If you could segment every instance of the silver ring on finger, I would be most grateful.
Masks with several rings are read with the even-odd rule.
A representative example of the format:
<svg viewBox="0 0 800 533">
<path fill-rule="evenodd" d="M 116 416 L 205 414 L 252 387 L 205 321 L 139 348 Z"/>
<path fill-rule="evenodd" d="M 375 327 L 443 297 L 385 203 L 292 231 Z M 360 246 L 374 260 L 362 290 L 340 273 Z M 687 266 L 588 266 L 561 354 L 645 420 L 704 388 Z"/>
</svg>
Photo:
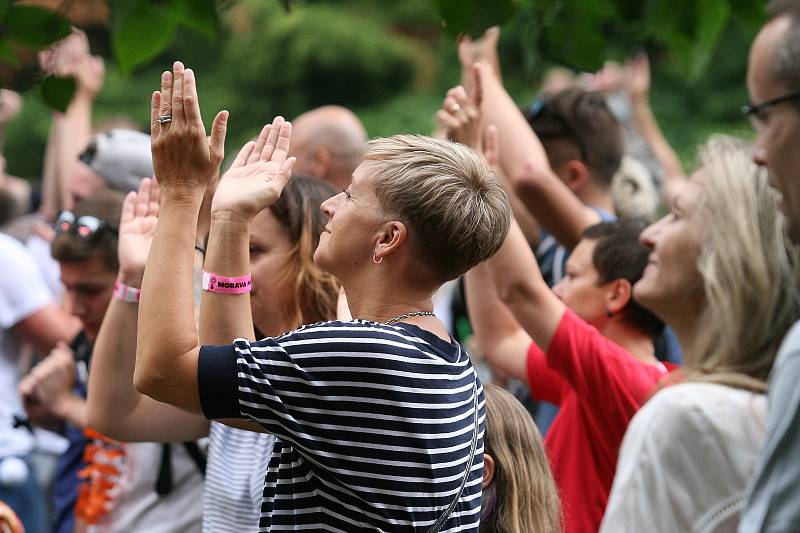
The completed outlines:
<svg viewBox="0 0 800 533">
<path fill-rule="evenodd" d="M 162 125 L 170 123 L 172 120 L 172 115 L 170 114 L 166 114 L 158 117 L 157 121 Z"/>
<path fill-rule="evenodd" d="M 461 108 L 461 107 L 458 103 L 454 103 L 449 107 L 449 111 L 452 113 L 454 113 L 458 112 Z"/>
</svg>

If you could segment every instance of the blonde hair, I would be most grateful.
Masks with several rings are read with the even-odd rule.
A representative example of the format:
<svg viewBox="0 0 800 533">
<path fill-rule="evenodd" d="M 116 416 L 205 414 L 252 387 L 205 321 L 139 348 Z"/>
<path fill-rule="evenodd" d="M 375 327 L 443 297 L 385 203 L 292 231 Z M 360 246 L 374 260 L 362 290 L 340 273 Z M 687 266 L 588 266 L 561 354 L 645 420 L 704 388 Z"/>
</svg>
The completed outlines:
<svg viewBox="0 0 800 533">
<path fill-rule="evenodd" d="M 423 265 L 428 267 L 439 283 L 454 279 L 475 265 L 489 258 L 500 248 L 510 227 L 511 216 L 507 195 L 481 155 L 461 144 L 417 135 L 397 135 L 392 137 L 375 139 L 368 143 L 364 157 L 375 170 L 374 185 L 376 196 L 382 208 L 408 225 L 411 244 L 417 247 Z"/>
<path fill-rule="evenodd" d="M 494 458 L 495 468 L 493 482 L 495 486 L 496 506 L 493 513 L 486 519 L 481 521 L 480 530 L 487 533 L 557 533 L 561 531 L 561 506 L 557 489 L 544 448 L 541 436 L 528 412 L 511 394 L 498 386 L 489 384 L 484 386 L 486 405 L 486 428 L 484 438 L 484 453 Z"/>
<path fill-rule="evenodd" d="M 763 393 L 780 342 L 798 315 L 797 250 L 790 242 L 784 228 L 784 219 L 777 206 L 777 193 L 768 186 L 766 171 L 752 162 L 749 144 L 730 136 L 714 136 L 701 148 L 697 181 L 702 188 L 700 215 L 705 232 L 705 241 L 697 266 L 703 280 L 706 304 L 700 319 L 704 333 L 685 354 L 687 379 L 709 381 Z"/>
</svg>

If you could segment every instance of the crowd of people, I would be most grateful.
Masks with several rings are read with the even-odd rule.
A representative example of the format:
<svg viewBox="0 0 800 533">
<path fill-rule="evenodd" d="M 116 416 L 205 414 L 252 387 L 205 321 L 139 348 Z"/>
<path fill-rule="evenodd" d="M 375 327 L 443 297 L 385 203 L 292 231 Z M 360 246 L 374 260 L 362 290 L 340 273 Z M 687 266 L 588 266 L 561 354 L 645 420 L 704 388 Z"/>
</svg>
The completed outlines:
<svg viewBox="0 0 800 533">
<path fill-rule="evenodd" d="M 800 329 L 800 182 L 800 6 L 792 0 L 775 0 L 746 60 L 750 103 L 741 109 L 754 126 L 755 142 L 715 134 L 699 148 L 696 166 L 686 173 L 649 106 L 650 70 L 645 55 L 579 77 L 563 68 L 550 71 L 535 102 L 520 109 L 504 88 L 497 55 L 498 29 L 458 43 L 462 82 L 445 94 L 431 137 L 404 133 L 371 140 L 355 113 L 333 104 L 310 110 L 290 122 L 277 115 L 223 167 L 228 111 L 220 111 L 205 128 L 193 70 L 176 60 L 151 96 L 150 133 L 140 132 L 125 118 L 92 125 L 92 103 L 103 85 L 104 66 L 80 30 L 39 55 L 43 71 L 75 77 L 77 92 L 66 112 L 53 115 L 40 184 L 0 174 L 0 531 L 53 532 L 479 531 L 517 533 L 662 532 L 787 532 L 800 530 Z M 18 94 L 0 91 L 0 128 L 20 110 Z M 471 337 L 455 326 L 460 312 L 470 321 Z"/>
</svg>

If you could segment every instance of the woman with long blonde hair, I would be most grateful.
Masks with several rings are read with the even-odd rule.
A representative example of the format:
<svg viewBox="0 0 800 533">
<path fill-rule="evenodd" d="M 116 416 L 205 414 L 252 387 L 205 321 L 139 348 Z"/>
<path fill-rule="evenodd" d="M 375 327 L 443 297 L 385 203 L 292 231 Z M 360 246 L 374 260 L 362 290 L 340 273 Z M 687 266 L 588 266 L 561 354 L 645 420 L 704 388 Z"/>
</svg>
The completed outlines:
<svg viewBox="0 0 800 533">
<path fill-rule="evenodd" d="M 529 413 L 513 395 L 495 384 L 484 385 L 486 401 L 486 430 L 484 444 L 484 463 L 483 496 L 480 531 L 491 533 L 556 533 L 561 531 L 561 506 L 556 485 L 548 461 L 541 436 Z"/>
<path fill-rule="evenodd" d="M 683 347 L 685 364 L 682 383 L 661 389 L 635 416 L 625 436 L 602 531 L 735 531 L 747 483 L 752 474 L 765 436 L 766 382 L 781 339 L 798 316 L 796 273 L 797 253 L 784 231 L 784 219 L 775 208 L 776 192 L 769 187 L 766 172 L 751 161 L 749 145 L 736 139 L 722 136 L 712 138 L 701 150 L 699 169 L 676 195 L 669 214 L 642 232 L 642 242 L 653 251 L 641 280 L 634 287 L 634 297 L 674 329 Z"/>
</svg>

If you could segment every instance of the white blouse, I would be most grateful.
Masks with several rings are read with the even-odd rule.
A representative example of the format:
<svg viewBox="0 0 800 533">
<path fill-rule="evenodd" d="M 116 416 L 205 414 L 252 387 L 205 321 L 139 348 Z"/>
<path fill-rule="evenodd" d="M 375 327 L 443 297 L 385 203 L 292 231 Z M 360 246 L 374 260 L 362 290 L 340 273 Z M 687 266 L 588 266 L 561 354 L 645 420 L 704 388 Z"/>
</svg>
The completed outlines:
<svg viewBox="0 0 800 533">
<path fill-rule="evenodd" d="M 623 440 L 612 490 L 601 527 L 602 533 L 642 532 L 685 532 L 700 533 L 735 532 L 745 500 L 746 486 L 754 471 L 760 449 L 765 439 L 766 396 L 711 383 L 686 383 L 669 387 L 655 394 L 634 417 Z"/>
</svg>

